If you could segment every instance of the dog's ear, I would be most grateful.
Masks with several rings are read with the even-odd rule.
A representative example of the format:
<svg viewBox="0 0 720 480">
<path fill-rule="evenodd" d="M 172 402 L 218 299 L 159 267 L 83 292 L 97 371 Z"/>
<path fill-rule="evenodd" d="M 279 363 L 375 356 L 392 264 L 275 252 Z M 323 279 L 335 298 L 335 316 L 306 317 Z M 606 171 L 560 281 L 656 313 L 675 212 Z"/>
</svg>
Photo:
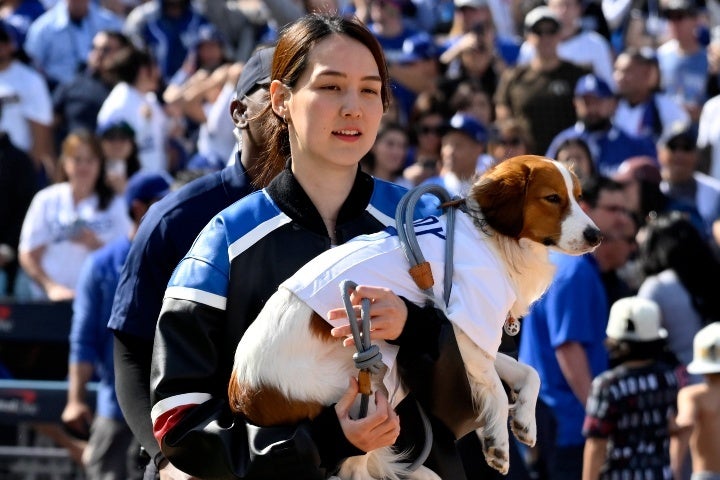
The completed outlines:
<svg viewBox="0 0 720 480">
<path fill-rule="evenodd" d="M 480 206 L 481 212 L 487 223 L 492 229 L 503 235 L 513 238 L 517 238 L 523 229 L 524 219 L 524 209 L 526 198 L 527 186 L 529 182 L 532 170 L 528 165 L 518 162 L 502 162 L 484 176 L 472 188 L 470 195 Z"/>
</svg>

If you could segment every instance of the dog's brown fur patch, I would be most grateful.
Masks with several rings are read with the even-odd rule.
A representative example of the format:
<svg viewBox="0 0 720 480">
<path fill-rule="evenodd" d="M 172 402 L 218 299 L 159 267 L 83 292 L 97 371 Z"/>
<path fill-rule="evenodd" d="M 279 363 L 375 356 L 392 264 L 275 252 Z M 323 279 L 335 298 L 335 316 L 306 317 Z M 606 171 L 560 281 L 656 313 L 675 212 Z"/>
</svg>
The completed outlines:
<svg viewBox="0 0 720 480">
<path fill-rule="evenodd" d="M 321 340 L 326 342 L 333 341 L 339 341 L 332 336 L 331 333 L 332 326 L 319 315 L 315 312 L 313 312 L 309 322 L 310 326 L 310 331 Z"/>
<path fill-rule="evenodd" d="M 245 385 L 241 386 L 237 380 L 234 370 L 230 380 L 228 392 L 230 409 L 235 413 L 244 415 L 251 423 L 260 426 L 275 426 L 296 424 L 306 419 L 313 419 L 322 412 L 323 405 L 317 402 L 288 400 L 278 389 L 271 387 L 261 387 L 254 389 Z"/>
</svg>

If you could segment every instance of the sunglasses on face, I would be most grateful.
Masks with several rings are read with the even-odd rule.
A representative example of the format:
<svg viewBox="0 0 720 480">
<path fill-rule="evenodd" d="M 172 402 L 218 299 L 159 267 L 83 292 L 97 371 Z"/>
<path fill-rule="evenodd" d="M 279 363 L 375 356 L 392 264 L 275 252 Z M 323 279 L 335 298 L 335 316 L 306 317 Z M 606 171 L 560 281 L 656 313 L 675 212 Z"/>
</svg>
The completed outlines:
<svg viewBox="0 0 720 480">
<path fill-rule="evenodd" d="M 559 27 L 547 25 L 545 26 L 539 26 L 533 27 L 529 30 L 534 34 L 541 37 L 544 36 L 552 36 L 557 34 L 559 30 Z"/>
<path fill-rule="evenodd" d="M 690 14 L 688 12 L 680 11 L 667 11 L 669 12 L 665 12 L 665 17 L 669 22 L 681 21 L 685 19 L 690 17 Z"/>
<path fill-rule="evenodd" d="M 519 146 L 523 143 L 521 139 L 519 138 L 503 138 L 499 140 L 499 143 L 504 146 L 508 146 L 513 147 Z"/>
<path fill-rule="evenodd" d="M 667 148 L 671 151 L 676 151 L 691 152 L 697 148 L 694 144 L 686 142 L 672 142 L 667 145 Z"/>
<path fill-rule="evenodd" d="M 431 134 L 440 135 L 441 133 L 442 127 L 440 126 L 423 125 L 418 127 L 418 133 L 421 134 Z"/>
</svg>

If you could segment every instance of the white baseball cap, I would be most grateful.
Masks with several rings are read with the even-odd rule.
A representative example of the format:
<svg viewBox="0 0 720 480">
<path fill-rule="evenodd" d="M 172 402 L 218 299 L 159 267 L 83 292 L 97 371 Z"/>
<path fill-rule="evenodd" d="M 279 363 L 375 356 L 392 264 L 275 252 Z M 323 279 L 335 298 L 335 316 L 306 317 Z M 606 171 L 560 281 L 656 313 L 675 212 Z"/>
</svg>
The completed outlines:
<svg viewBox="0 0 720 480">
<path fill-rule="evenodd" d="M 606 333 L 611 339 L 638 342 L 649 342 L 659 340 L 667 337 L 667 331 L 661 327 L 661 314 L 660 309 L 656 302 L 648 299 L 637 297 L 627 297 L 617 300 L 611 307 Z"/>
<path fill-rule="evenodd" d="M 720 373 L 720 322 L 716 322 L 708 325 L 702 329 L 695 335 L 693 343 L 693 360 L 687 367 L 687 371 L 692 374 L 699 374 Z"/>
</svg>

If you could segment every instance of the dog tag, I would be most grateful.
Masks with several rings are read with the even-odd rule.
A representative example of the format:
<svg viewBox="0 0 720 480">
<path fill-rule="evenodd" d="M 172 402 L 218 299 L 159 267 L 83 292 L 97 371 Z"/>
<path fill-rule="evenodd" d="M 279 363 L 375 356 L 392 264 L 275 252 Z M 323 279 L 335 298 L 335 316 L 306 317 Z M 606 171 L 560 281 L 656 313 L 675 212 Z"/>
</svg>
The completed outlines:
<svg viewBox="0 0 720 480">
<path fill-rule="evenodd" d="M 504 324 L 504 330 L 509 336 L 513 336 L 517 335 L 520 331 L 520 322 L 516 319 L 509 315 L 508 316 Z"/>
</svg>

